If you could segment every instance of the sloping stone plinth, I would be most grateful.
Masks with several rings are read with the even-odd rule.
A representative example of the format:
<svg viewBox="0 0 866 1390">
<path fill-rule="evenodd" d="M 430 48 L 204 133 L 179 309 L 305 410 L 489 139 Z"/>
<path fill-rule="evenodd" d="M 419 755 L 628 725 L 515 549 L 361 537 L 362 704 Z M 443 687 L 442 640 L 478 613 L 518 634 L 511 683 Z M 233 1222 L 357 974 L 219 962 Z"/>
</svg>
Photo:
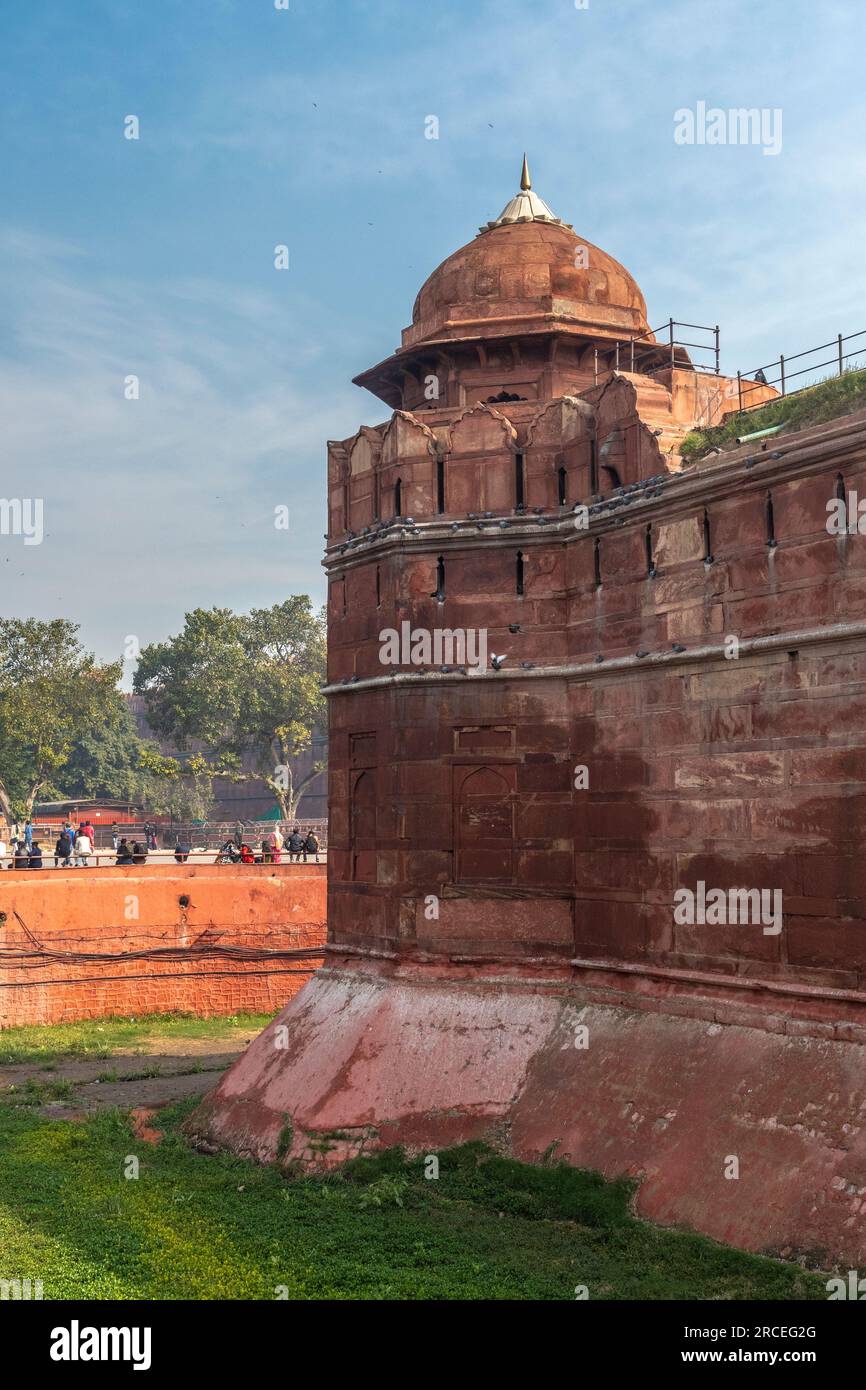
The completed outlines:
<svg viewBox="0 0 866 1390">
<path fill-rule="evenodd" d="M 546 1153 L 612 1177 L 627 1174 L 638 1180 L 637 1213 L 659 1223 L 683 1225 L 748 1250 L 806 1258 L 811 1264 L 858 1267 L 866 1257 L 866 1137 L 866 1047 L 863 1043 L 789 1034 L 674 1014 L 659 1008 L 612 1006 L 587 997 L 567 971 L 406 965 L 341 960 L 318 973 L 233 1065 L 189 1121 L 190 1132 L 207 1148 L 216 1143 L 264 1161 L 334 1163 L 363 1150 L 399 1143 L 423 1152 L 482 1137 L 519 1159 L 537 1161 Z M 739 1161 L 739 1178 L 725 1178 L 733 1157 Z"/>
</svg>

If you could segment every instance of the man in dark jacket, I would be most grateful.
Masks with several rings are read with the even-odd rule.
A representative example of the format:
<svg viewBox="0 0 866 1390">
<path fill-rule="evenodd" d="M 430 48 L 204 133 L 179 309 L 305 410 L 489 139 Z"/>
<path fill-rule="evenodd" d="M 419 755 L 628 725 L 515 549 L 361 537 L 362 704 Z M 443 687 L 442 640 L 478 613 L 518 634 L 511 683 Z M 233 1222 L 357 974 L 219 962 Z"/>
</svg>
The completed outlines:
<svg viewBox="0 0 866 1390">
<path fill-rule="evenodd" d="M 72 849 L 72 841 L 70 836 L 66 830 L 62 830 L 59 835 L 56 842 L 54 855 L 55 867 L 61 865 L 64 867 L 69 867 L 71 863 Z"/>
<path fill-rule="evenodd" d="M 38 842 L 34 840 L 32 844 L 29 859 L 29 868 L 34 869 L 41 869 L 43 866 L 43 860 L 41 847 Z"/>
</svg>

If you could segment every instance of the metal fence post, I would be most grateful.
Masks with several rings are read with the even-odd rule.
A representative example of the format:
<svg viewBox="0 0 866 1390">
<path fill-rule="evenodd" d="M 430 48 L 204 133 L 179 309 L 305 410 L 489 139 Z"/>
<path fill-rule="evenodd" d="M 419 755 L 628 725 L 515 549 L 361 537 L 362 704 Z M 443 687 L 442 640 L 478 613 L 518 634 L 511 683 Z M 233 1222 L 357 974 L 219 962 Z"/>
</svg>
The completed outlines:
<svg viewBox="0 0 866 1390">
<path fill-rule="evenodd" d="M 741 371 L 738 369 L 737 374 L 738 400 L 738 409 L 742 412 L 742 390 Z"/>
<path fill-rule="evenodd" d="M 839 370 L 839 375 L 843 374 L 843 337 L 841 333 L 836 336 L 838 336 L 838 348 Z"/>
<path fill-rule="evenodd" d="M 594 349 L 594 384 L 597 385 L 598 383 L 598 350 L 596 346 Z"/>
<path fill-rule="evenodd" d="M 781 387 L 781 393 L 783 397 L 785 394 L 785 372 L 784 365 L 785 361 L 784 356 L 780 354 Z"/>
<path fill-rule="evenodd" d="M 714 329 L 715 347 L 715 374 L 718 376 L 720 372 L 720 332 L 719 327 L 717 324 Z"/>
<path fill-rule="evenodd" d="M 670 349 L 670 360 L 672 369 L 674 365 L 674 322 L 672 318 L 669 321 Z"/>
</svg>

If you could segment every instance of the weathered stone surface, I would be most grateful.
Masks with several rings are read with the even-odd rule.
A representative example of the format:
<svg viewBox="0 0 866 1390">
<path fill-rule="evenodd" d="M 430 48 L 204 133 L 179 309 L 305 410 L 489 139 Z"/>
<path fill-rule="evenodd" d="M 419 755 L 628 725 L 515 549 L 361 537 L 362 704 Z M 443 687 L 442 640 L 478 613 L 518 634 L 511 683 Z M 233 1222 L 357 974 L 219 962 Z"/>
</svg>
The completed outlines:
<svg viewBox="0 0 866 1390">
<path fill-rule="evenodd" d="M 866 1046 L 861 1026 L 856 1042 L 840 1040 L 846 1029 L 818 1019 L 775 1021 L 754 1008 L 728 1006 L 727 1015 L 681 1000 L 658 998 L 650 1011 L 589 1001 L 578 987 L 524 969 L 494 976 L 367 965 L 323 969 L 229 1070 L 191 1122 L 196 1132 L 274 1162 L 280 1136 L 292 1135 L 282 1160 L 329 1164 L 374 1147 L 400 1142 L 421 1153 L 472 1138 L 484 1138 L 530 1162 L 550 1152 L 579 1166 L 637 1179 L 637 1211 L 664 1224 L 686 1225 L 753 1251 L 804 1255 L 813 1264 L 860 1265 L 866 1256 L 863 1208 L 866 1201 Z M 739 1178 L 724 1177 L 730 1155 L 739 1159 Z"/>
<path fill-rule="evenodd" d="M 401 1138 L 430 1148 L 485 1131 L 529 1157 L 557 1141 L 572 1160 L 612 1172 L 643 1171 L 642 1209 L 754 1248 L 802 1248 L 856 1261 L 864 1250 L 853 1224 L 865 1186 L 856 1077 L 866 1036 L 866 752 L 866 537 L 829 535 L 826 508 L 842 483 L 866 497 L 866 412 L 682 469 L 677 449 L 685 430 L 735 407 L 737 383 L 693 372 L 684 356 L 645 339 L 617 353 L 610 334 L 645 328 L 642 297 L 627 272 L 597 250 L 596 279 L 570 270 L 579 239 L 555 218 L 492 227 L 444 263 L 424 285 L 400 351 L 359 379 L 395 410 L 390 422 L 330 446 L 328 550 L 331 741 L 329 945 L 393 965 L 324 972 L 287 1011 L 291 1052 L 274 1056 L 266 1036 L 223 1081 L 200 1122 L 222 1140 L 272 1158 L 283 1112 L 302 1129 L 340 1128 L 367 1144 Z M 379 633 L 407 621 L 413 629 L 483 631 L 500 667 L 458 671 L 456 661 L 382 665 Z M 680 893 L 705 890 L 781 893 L 781 924 L 675 919 Z M 570 1053 L 561 1030 L 581 1009 L 590 1011 L 596 1040 L 588 1054 Z M 741 1181 L 723 1182 L 724 1153 L 741 1155 Z M 538 978 L 539 959 L 555 974 L 551 986 Z"/>
</svg>

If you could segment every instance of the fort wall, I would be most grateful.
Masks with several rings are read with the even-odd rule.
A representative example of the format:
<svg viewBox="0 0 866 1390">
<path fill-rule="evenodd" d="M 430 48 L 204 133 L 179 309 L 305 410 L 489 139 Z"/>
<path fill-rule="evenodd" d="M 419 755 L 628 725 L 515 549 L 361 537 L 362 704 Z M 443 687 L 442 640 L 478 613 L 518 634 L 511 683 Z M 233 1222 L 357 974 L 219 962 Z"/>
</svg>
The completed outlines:
<svg viewBox="0 0 866 1390">
<path fill-rule="evenodd" d="M 59 1022 L 117 1014 L 182 1011 L 204 1016 L 275 1011 L 304 984 L 321 960 L 325 931 L 326 866 L 277 866 L 153 865 L 141 870 L 108 868 L 8 871 L 0 875 L 0 1027 Z"/>
</svg>

